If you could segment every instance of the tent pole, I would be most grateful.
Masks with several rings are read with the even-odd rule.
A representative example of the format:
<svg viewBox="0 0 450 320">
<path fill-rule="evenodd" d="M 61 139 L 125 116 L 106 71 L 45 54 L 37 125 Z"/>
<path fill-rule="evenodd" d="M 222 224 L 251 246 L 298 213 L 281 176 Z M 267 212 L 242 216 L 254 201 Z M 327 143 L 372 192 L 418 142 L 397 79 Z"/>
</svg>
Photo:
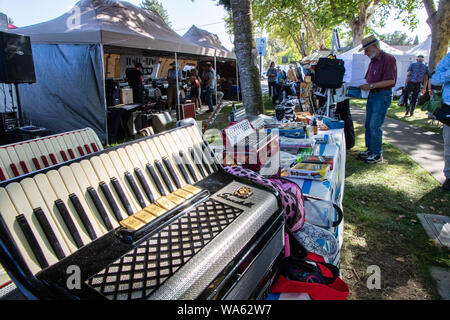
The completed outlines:
<svg viewBox="0 0 450 320">
<path fill-rule="evenodd" d="M 104 53 L 104 49 L 103 44 L 100 44 L 101 57 L 102 65 L 102 71 L 103 79 L 102 77 L 103 91 L 103 98 L 105 114 L 105 135 L 106 145 L 109 145 L 109 138 L 108 119 L 108 110 L 106 98 L 106 82 L 105 84 L 106 79 L 105 68 Z"/>
<path fill-rule="evenodd" d="M 240 99 L 240 95 L 239 93 L 240 89 L 239 80 L 239 76 L 238 63 L 236 58 L 236 71 L 237 87 L 237 100 L 239 103 Z"/>
<path fill-rule="evenodd" d="M 215 49 L 214 62 L 215 78 L 216 76 L 215 83 L 216 83 L 215 88 L 216 104 L 216 106 L 219 105 L 218 99 L 216 98 L 218 98 L 217 87 L 218 86 L 217 79 L 217 65 L 216 50 Z"/>
<path fill-rule="evenodd" d="M 178 119 L 179 121 L 181 117 L 180 102 L 179 88 L 178 73 L 178 57 L 176 51 L 175 53 L 175 63 L 176 73 L 175 75 L 176 79 L 176 83 L 177 101 L 177 109 L 176 109 L 178 117 Z"/>
</svg>

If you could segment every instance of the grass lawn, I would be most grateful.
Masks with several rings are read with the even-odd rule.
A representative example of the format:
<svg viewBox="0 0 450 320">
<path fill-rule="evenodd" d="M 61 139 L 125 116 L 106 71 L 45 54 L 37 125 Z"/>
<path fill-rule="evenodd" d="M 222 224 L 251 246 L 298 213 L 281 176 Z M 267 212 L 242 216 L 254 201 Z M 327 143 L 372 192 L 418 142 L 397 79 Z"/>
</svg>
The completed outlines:
<svg viewBox="0 0 450 320">
<path fill-rule="evenodd" d="M 448 250 L 439 248 L 429 240 L 416 215 L 418 212 L 450 216 L 450 193 L 442 191 L 439 182 L 410 158 L 389 143 L 383 143 L 384 163 L 369 166 L 357 158 L 357 154 L 364 149 L 364 127 L 356 126 L 357 143 L 354 149 L 348 152 L 344 205 L 345 224 L 344 241 L 342 252 L 342 270 L 343 278 L 350 287 L 350 299 L 440 299 L 429 271 L 429 266 L 439 266 L 450 267 L 450 256 Z M 380 267 L 382 284 L 381 290 L 369 290 L 366 285 L 367 279 L 371 274 L 366 274 L 367 266 L 376 265 Z"/>
<path fill-rule="evenodd" d="M 398 100 L 393 100 L 392 104 L 388 110 L 387 116 L 391 118 L 399 120 L 428 130 L 433 132 L 442 133 L 442 126 L 432 125 L 428 118 L 426 112 L 422 111 L 420 107 L 416 107 L 413 117 L 404 117 L 406 110 L 404 106 L 398 106 Z M 351 99 L 351 105 L 358 107 L 365 108 L 366 106 L 367 100 L 363 99 Z"/>
</svg>

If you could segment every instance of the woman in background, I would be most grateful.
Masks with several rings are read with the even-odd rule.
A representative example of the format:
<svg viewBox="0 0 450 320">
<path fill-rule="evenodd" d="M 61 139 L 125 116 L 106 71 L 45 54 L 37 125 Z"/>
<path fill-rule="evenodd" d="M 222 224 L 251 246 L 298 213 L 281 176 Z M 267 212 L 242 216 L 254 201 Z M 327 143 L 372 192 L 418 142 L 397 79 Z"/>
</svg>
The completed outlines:
<svg viewBox="0 0 450 320">
<path fill-rule="evenodd" d="M 199 76 L 198 71 L 197 69 L 193 69 L 190 77 L 191 93 L 191 98 L 194 102 L 196 107 L 196 112 L 200 112 L 202 104 L 200 96 L 201 80 Z"/>
</svg>

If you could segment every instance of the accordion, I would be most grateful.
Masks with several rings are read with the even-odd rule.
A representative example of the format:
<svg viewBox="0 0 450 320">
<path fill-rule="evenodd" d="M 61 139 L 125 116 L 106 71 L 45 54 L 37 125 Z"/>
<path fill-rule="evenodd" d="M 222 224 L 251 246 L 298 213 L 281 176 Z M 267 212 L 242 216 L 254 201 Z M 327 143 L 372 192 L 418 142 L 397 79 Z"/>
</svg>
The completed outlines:
<svg viewBox="0 0 450 320">
<path fill-rule="evenodd" d="M 226 173 L 195 125 L 189 125 L 59 164 L 0 184 L 0 262 L 23 295 L 30 299 L 142 300 L 177 299 L 260 299 L 270 283 L 272 266 L 283 250 L 283 214 L 279 196 L 276 191 Z"/>
</svg>

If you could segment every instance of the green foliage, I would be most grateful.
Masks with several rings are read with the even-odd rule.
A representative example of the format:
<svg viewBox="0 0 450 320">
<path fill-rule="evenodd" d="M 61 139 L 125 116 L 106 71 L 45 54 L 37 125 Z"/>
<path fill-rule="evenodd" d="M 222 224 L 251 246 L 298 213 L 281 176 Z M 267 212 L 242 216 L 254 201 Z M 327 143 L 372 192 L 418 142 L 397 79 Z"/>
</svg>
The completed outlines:
<svg viewBox="0 0 450 320">
<path fill-rule="evenodd" d="M 14 22 L 12 18 L 10 17 L 8 17 L 8 24 L 14 25 Z"/>
<path fill-rule="evenodd" d="M 409 45 L 413 44 L 413 39 L 408 37 L 408 34 L 405 33 L 400 31 L 394 31 L 396 32 L 392 33 L 380 35 L 381 40 L 385 42 L 390 45 Z M 418 37 L 417 40 L 418 42 Z"/>
<path fill-rule="evenodd" d="M 158 13 L 163 19 L 168 26 L 171 27 L 172 25 L 169 19 L 168 13 L 167 12 L 164 8 L 161 2 L 160 2 L 156 0 L 143 0 L 140 6 L 145 9 L 150 10 L 152 10 Z"/>
</svg>

